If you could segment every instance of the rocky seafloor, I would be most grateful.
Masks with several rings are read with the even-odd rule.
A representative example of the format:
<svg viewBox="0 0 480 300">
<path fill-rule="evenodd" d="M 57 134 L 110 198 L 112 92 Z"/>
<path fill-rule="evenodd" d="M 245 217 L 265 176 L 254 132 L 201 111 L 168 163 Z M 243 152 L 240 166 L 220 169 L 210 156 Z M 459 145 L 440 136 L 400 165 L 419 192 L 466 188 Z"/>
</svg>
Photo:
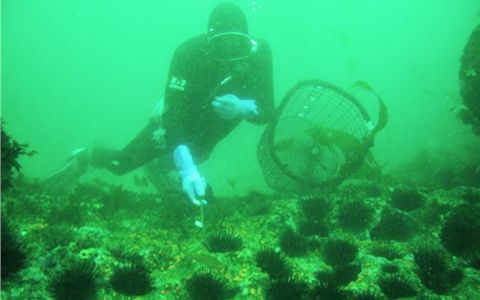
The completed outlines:
<svg viewBox="0 0 480 300">
<path fill-rule="evenodd" d="M 2 299 L 300 299 L 480 299 L 480 189 L 473 187 L 428 188 L 388 182 L 367 183 L 362 181 L 345 183 L 331 193 L 311 193 L 297 197 L 265 194 L 253 191 L 242 197 L 210 197 L 208 205 L 204 207 L 204 229 L 193 225 L 200 217 L 200 208 L 192 205 L 183 196 L 174 194 L 161 198 L 154 194 L 134 192 L 115 185 L 95 181 L 78 184 L 71 193 L 59 196 L 48 195 L 35 183 L 22 183 L 2 195 Z"/>
</svg>

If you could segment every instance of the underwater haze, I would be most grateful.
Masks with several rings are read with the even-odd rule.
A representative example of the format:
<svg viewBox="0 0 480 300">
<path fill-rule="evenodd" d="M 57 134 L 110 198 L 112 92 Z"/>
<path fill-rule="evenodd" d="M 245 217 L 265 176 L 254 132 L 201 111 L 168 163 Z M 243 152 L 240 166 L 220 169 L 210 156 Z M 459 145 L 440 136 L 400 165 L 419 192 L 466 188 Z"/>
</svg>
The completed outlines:
<svg viewBox="0 0 480 300">
<path fill-rule="evenodd" d="M 88 163 L 101 165 L 93 152 L 79 152 L 65 164 L 72 151 L 81 147 L 122 149 L 149 123 L 154 130 L 160 119 L 151 119 L 162 107 L 172 55 L 180 43 L 207 31 L 207 19 L 220 0 L 174 0 L 2 0 L 1 5 L 1 117 L 2 121 L 1 236 L 1 299 L 68 299 L 243 300 L 480 299 L 480 128 L 473 123 L 480 120 L 480 0 L 233 0 L 245 13 L 252 38 L 241 44 L 252 62 L 263 66 L 268 81 L 268 69 L 259 60 L 269 56 L 261 38 L 269 42 L 273 57 L 274 101 L 279 113 L 267 127 L 243 122 L 217 144 L 208 160 L 191 168 L 187 147 L 175 146 L 175 160 L 181 172 L 171 171 L 170 177 L 148 182 L 152 169 L 139 168 L 121 176 L 97 169 L 87 170 Z M 229 113 L 218 108 L 223 90 L 238 92 L 229 85 L 249 69 L 234 63 L 230 75 L 206 95 L 221 95 L 202 109 L 216 118 Z M 106 162 L 111 169 L 123 167 L 122 159 L 135 163 L 152 153 L 146 152 Z M 216 49 L 214 39 L 225 35 L 238 43 L 244 35 L 221 31 L 208 41 L 208 55 Z M 159 146 L 151 130 L 134 145 Z M 186 81 L 172 76 L 168 89 L 183 90 Z M 210 65 L 225 67 L 217 55 Z M 259 75 L 252 86 L 263 85 Z M 367 122 L 364 112 L 370 113 L 373 122 Z M 224 128 L 206 124 L 213 131 Z"/>
<path fill-rule="evenodd" d="M 61 1 L 7 0 L 2 2 L 2 118 L 6 123 L 7 130 L 21 142 L 28 143 L 38 154 L 21 162 L 26 176 L 43 178 L 57 169 L 73 149 L 98 143 L 120 148 L 135 136 L 151 116 L 155 103 L 162 99 L 170 60 L 176 46 L 190 37 L 205 32 L 209 12 L 219 1 Z M 347 88 L 356 80 L 366 80 L 383 98 L 389 109 L 390 118 L 387 128 L 378 135 L 375 151 L 379 163 L 388 169 L 407 161 L 423 149 L 453 151 L 467 143 L 475 143 L 467 127 L 462 126 L 451 110 L 461 104 L 458 79 L 459 63 L 463 48 L 472 29 L 479 19 L 479 0 L 388 1 L 374 0 L 312 1 L 263 1 L 235 1 L 246 11 L 251 33 L 270 42 L 274 61 L 274 80 L 276 103 L 300 80 L 319 79 Z M 201 167 L 219 192 L 229 192 L 228 182 L 236 181 L 239 189 L 264 188 L 263 180 L 255 159 L 255 148 L 262 128 L 244 124 L 219 144 L 211 159 Z"/>
<path fill-rule="evenodd" d="M 220 1 L 61 1 L 7 0 L 2 2 L 2 116 L 7 128 L 19 141 L 28 143 L 38 154 L 21 162 L 25 173 L 33 177 L 44 177 L 60 166 L 74 148 L 100 143 L 121 148 L 146 124 L 156 102 L 162 99 L 170 60 L 176 46 L 190 37 L 205 32 L 209 11 Z M 381 163 L 390 167 L 410 159 L 421 149 L 453 150 L 472 137 L 467 128 L 461 124 L 449 110 L 460 104 L 458 76 L 460 58 L 467 38 L 479 18 L 479 0 L 403 1 L 338 1 L 237 1 L 247 14 L 251 33 L 270 41 L 274 60 L 274 80 L 276 103 L 300 80 L 319 79 L 347 88 L 356 80 L 366 80 L 384 99 L 390 112 L 390 121 L 386 130 L 379 135 L 375 150 Z M 210 180 L 218 183 L 220 190 L 226 189 L 225 178 L 237 181 L 247 189 L 252 177 L 262 180 L 255 158 L 255 149 L 261 127 L 243 125 L 220 144 L 204 168 Z M 246 154 L 249 164 L 240 161 Z"/>
</svg>

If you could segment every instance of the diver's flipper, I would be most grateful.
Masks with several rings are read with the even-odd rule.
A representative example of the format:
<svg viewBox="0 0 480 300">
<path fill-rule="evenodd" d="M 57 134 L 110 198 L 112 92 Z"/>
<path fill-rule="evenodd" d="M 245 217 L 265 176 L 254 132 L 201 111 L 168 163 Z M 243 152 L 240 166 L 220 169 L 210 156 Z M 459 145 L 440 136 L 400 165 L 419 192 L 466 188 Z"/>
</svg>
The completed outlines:
<svg viewBox="0 0 480 300">
<path fill-rule="evenodd" d="M 88 170 L 87 148 L 80 148 L 74 150 L 70 156 L 65 164 L 51 175 L 44 179 L 41 184 L 46 191 L 53 194 L 59 194 L 66 193 L 71 190 L 79 178 Z"/>
</svg>

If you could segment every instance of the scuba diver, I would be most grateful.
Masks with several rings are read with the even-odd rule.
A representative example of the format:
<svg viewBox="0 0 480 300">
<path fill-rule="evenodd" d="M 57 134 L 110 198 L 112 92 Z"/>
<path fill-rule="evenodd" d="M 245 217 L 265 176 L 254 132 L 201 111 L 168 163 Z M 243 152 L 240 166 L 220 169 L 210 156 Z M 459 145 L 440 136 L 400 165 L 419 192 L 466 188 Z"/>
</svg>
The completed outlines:
<svg viewBox="0 0 480 300">
<path fill-rule="evenodd" d="M 461 59 L 461 65 L 459 74 L 460 86 L 460 91 L 464 105 L 455 110 L 459 115 L 463 122 L 470 125 L 474 134 L 480 136 L 480 24 L 475 27 L 470 36 L 464 49 L 463 55 Z"/>
<path fill-rule="evenodd" d="M 197 164 L 208 158 L 217 143 L 225 137 L 243 120 L 261 125 L 268 122 L 274 111 L 272 63 L 270 47 L 266 41 L 249 36 L 245 15 L 238 6 L 228 3 L 222 3 L 215 7 L 209 17 L 207 32 L 188 40 L 176 48 L 172 59 L 165 89 L 163 114 L 154 116 L 140 133 L 120 151 L 107 148 L 82 148 L 74 151 L 65 165 L 44 181 L 46 188 L 52 192 L 65 191 L 72 187 L 76 180 L 88 170 L 89 166 L 106 169 L 118 175 L 124 174 L 141 166 L 145 167 L 147 177 L 161 194 L 181 188 L 195 206 L 205 204 L 206 179 L 198 172 Z M 167 175 L 173 170 L 178 170 L 181 183 L 175 182 Z"/>
</svg>

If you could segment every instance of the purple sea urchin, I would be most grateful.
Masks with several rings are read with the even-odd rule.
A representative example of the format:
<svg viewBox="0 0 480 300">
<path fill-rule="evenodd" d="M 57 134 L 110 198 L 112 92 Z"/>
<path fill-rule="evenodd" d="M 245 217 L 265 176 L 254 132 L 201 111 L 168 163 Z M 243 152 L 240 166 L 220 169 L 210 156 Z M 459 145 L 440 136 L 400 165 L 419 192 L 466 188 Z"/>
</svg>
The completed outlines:
<svg viewBox="0 0 480 300">
<path fill-rule="evenodd" d="M 355 260 L 358 252 L 358 248 L 355 243 L 349 240 L 339 239 L 329 239 L 325 244 L 323 250 L 323 255 L 325 262 L 331 265 L 335 266 L 348 264 Z"/>
<path fill-rule="evenodd" d="M 95 298 L 98 290 L 98 286 L 96 280 L 97 274 L 94 264 L 86 261 L 79 261 L 73 263 L 62 271 L 53 277 L 50 283 L 49 290 L 53 298 L 60 300 L 70 299 L 71 300 L 87 300 Z"/>
<path fill-rule="evenodd" d="M 282 255 L 271 248 L 263 248 L 256 253 L 255 260 L 258 267 L 264 272 L 268 274 L 271 279 L 276 280 L 289 278 L 291 274 L 291 268 L 288 264 L 285 259 Z"/>
<path fill-rule="evenodd" d="M 381 269 L 383 273 L 388 273 L 392 274 L 398 272 L 399 270 L 398 266 L 392 263 L 386 263 L 381 266 Z"/>
<path fill-rule="evenodd" d="M 25 255 L 23 244 L 19 241 L 17 236 L 13 232 L 11 227 L 5 221 L 2 215 L 1 222 L 1 276 L 2 282 L 6 279 L 12 274 L 16 273 L 25 266 L 26 262 L 26 253 Z"/>
<path fill-rule="evenodd" d="M 196 273 L 189 278 L 186 286 L 188 293 L 192 300 L 219 300 L 227 298 L 228 291 L 227 289 L 226 282 L 216 275 L 208 271 L 201 271 Z"/>
<path fill-rule="evenodd" d="M 338 217 L 338 221 L 341 227 L 348 230 L 353 231 L 360 231 L 365 229 L 369 226 L 373 219 L 374 210 L 361 201 L 354 201 L 346 203 L 339 208 Z"/>
<path fill-rule="evenodd" d="M 335 286 L 334 286 L 327 284 L 319 284 L 314 287 L 310 294 L 310 299 L 319 300 L 327 299 L 332 300 L 346 300 L 348 299 L 348 295 L 342 288 Z"/>
<path fill-rule="evenodd" d="M 414 234 L 415 230 L 414 220 L 407 215 L 403 213 L 394 211 L 388 211 L 383 213 L 379 224 L 378 224 L 370 231 L 370 235 L 372 239 L 377 240 L 387 240 L 406 241 Z"/>
<path fill-rule="evenodd" d="M 417 273 L 423 285 L 427 288 L 438 294 L 446 294 L 462 280 L 463 276 L 461 269 L 453 269 L 449 266 L 446 255 L 442 250 L 433 246 L 425 246 L 418 247 L 414 253 L 414 259 L 417 266 Z"/>
<path fill-rule="evenodd" d="M 329 230 L 328 226 L 322 221 L 319 221 L 307 219 L 302 221 L 298 224 L 298 232 L 303 235 L 308 236 L 315 236 L 324 237 L 328 236 Z"/>
<path fill-rule="evenodd" d="M 466 205 L 457 208 L 450 214 L 441 230 L 440 237 L 442 243 L 449 252 L 458 256 L 465 256 L 467 257 L 476 253 L 480 247 L 480 206 Z"/>
<path fill-rule="evenodd" d="M 413 297 L 417 295 L 417 291 L 411 282 L 401 275 L 393 275 L 390 274 L 382 276 L 379 280 L 378 283 L 384 295 L 391 299 L 402 298 Z"/>
<path fill-rule="evenodd" d="M 358 275 L 361 271 L 361 265 L 357 263 L 352 263 L 348 264 L 336 266 L 331 272 L 320 272 L 316 274 L 317 279 L 321 284 L 338 287 L 346 285 L 353 281 L 355 281 Z"/>
<path fill-rule="evenodd" d="M 117 292 L 124 295 L 131 296 L 139 296 L 144 295 L 148 293 L 153 289 L 151 276 L 149 271 L 145 265 L 141 264 L 128 264 L 128 265 L 115 268 L 112 275 L 110 279 L 110 283 L 113 289 Z"/>
<path fill-rule="evenodd" d="M 241 238 L 237 235 L 232 232 L 222 231 L 224 232 L 216 232 L 212 234 L 207 237 L 206 246 L 209 251 L 214 253 L 223 252 L 232 252 L 240 250 L 243 246 L 243 242 Z"/>
<path fill-rule="evenodd" d="M 287 228 L 281 233 L 280 238 L 280 248 L 289 256 L 302 256 L 306 254 L 309 250 L 309 244 L 307 239 L 303 236 L 296 232 L 291 228 Z"/>
<path fill-rule="evenodd" d="M 352 297 L 353 297 L 353 300 L 380 300 L 384 299 L 381 294 L 374 290 L 366 290 L 368 291 L 363 291 L 354 293 Z"/>
<path fill-rule="evenodd" d="M 270 284 L 266 290 L 266 299 L 271 300 L 280 300 L 278 299 L 287 300 L 298 300 L 307 299 L 308 293 L 308 289 L 307 284 L 302 281 L 299 281 L 295 279 L 290 278 L 286 279 L 271 281 Z"/>
<path fill-rule="evenodd" d="M 475 269 L 480 270 L 480 251 L 477 253 L 472 255 L 467 258 L 467 261 L 471 267 Z"/>
<path fill-rule="evenodd" d="M 409 187 L 398 187 L 393 190 L 391 197 L 392 206 L 401 210 L 409 212 L 419 208 L 424 204 L 425 200 L 424 196 L 420 193 L 415 188 Z"/>
<path fill-rule="evenodd" d="M 312 220 L 323 220 L 330 211 L 331 209 L 331 203 L 324 198 L 315 196 L 306 196 L 301 198 L 299 204 L 306 218 Z"/>
<path fill-rule="evenodd" d="M 389 260 L 392 260 L 400 258 L 403 256 L 402 252 L 396 248 L 392 245 L 388 245 L 388 244 L 383 243 L 375 246 L 371 249 L 371 251 L 372 255 L 385 258 Z"/>
</svg>

